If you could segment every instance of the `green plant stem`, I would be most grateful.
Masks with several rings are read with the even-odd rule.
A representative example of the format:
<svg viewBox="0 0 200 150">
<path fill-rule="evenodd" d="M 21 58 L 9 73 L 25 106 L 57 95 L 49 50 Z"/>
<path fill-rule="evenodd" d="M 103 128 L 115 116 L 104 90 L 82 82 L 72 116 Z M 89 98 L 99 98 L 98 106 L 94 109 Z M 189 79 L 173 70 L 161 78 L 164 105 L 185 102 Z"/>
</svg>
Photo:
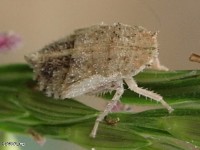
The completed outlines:
<svg viewBox="0 0 200 150">
<path fill-rule="evenodd" d="M 165 149 L 170 150 L 174 150 L 178 149 L 185 150 L 197 148 L 200 146 L 200 132 L 199 128 L 200 124 L 200 71 L 196 70 L 172 71 L 167 72 L 155 71 L 148 71 L 141 73 L 135 77 L 139 86 L 147 88 L 161 94 L 164 98 L 175 110 L 172 114 L 168 114 L 167 110 L 163 108 L 150 110 L 138 113 L 129 112 L 113 113 L 108 116 L 112 118 L 120 117 L 120 121 L 113 126 L 109 125 L 105 121 L 100 124 L 96 139 L 89 138 L 89 134 L 93 126 L 96 116 L 100 113 L 96 110 L 72 99 L 62 100 L 56 100 L 52 98 L 46 97 L 43 93 L 36 90 L 36 83 L 32 80 L 33 76 L 32 70 L 26 65 L 22 64 L 15 65 L 0 66 L 0 130 L 30 135 L 30 130 L 35 132 L 42 136 L 66 140 L 79 144 L 88 149 L 92 148 L 110 150 L 114 149 L 119 150 L 139 149 L 144 150 L 161 150 Z M 132 105 L 151 106 L 158 106 L 159 104 L 145 99 L 126 89 L 121 102 Z M 109 99 L 113 96 L 107 93 L 104 98 Z"/>
</svg>

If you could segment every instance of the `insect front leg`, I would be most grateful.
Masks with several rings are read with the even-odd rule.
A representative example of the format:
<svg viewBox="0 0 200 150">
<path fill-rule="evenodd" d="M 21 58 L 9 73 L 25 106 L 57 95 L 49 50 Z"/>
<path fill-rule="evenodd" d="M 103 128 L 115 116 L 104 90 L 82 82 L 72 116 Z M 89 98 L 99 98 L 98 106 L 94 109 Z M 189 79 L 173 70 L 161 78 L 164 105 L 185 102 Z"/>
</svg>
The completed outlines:
<svg viewBox="0 0 200 150">
<path fill-rule="evenodd" d="M 93 139 L 94 137 L 95 139 L 96 133 L 98 129 L 99 122 L 101 122 L 105 117 L 106 116 L 110 113 L 113 108 L 117 103 L 120 99 L 120 98 L 124 92 L 123 81 L 119 81 L 121 82 L 117 82 L 116 92 L 112 99 L 107 105 L 104 111 L 105 112 L 100 113 L 100 114 L 97 118 L 94 125 L 93 130 L 92 130 L 90 135 Z"/>
<path fill-rule="evenodd" d="M 171 113 L 174 109 L 170 106 L 163 100 L 162 96 L 161 96 L 158 94 L 151 91 L 149 91 L 145 89 L 143 89 L 139 87 L 138 86 L 137 84 L 132 77 L 130 77 L 125 79 L 124 79 L 130 90 L 131 90 L 139 94 L 150 98 L 161 103 L 167 110 L 168 108 L 169 113 Z"/>
</svg>

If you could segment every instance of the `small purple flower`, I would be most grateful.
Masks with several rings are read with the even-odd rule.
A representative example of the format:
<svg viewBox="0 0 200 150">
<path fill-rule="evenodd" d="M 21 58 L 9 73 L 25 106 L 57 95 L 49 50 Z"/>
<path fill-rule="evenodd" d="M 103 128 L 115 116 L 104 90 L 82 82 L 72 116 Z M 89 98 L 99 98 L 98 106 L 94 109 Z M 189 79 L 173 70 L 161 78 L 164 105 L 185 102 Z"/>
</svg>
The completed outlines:
<svg viewBox="0 0 200 150">
<path fill-rule="evenodd" d="M 119 102 L 117 102 L 117 104 L 113 107 L 112 112 L 116 112 L 125 111 L 132 111 L 132 109 L 130 105 L 125 105 Z"/>
<path fill-rule="evenodd" d="M 6 51 L 18 48 L 21 44 L 21 40 L 22 41 L 20 36 L 13 32 L 2 32 L 4 33 L 0 33 L 0 52 Z"/>
</svg>

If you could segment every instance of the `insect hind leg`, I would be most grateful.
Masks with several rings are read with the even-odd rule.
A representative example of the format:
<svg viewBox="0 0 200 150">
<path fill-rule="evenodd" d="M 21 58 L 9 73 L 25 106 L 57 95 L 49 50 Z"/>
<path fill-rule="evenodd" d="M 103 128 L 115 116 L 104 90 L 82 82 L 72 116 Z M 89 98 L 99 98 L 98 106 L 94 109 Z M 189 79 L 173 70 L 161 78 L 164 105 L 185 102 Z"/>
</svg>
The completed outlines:
<svg viewBox="0 0 200 150">
<path fill-rule="evenodd" d="M 168 71 L 169 69 L 165 66 L 161 65 L 159 60 L 158 57 L 155 57 L 153 60 L 152 64 L 150 68 L 152 69 L 159 70 Z"/>
<path fill-rule="evenodd" d="M 97 118 L 94 125 L 93 130 L 91 132 L 90 136 L 93 138 L 97 137 L 96 136 L 96 131 L 97 133 L 99 123 L 109 114 L 115 105 L 117 105 L 117 103 L 120 99 L 120 98 L 124 92 L 123 81 L 119 81 L 121 82 L 117 82 L 116 92 L 113 97 L 112 99 L 107 105 L 104 111 L 101 113 L 100 114 Z"/>
<path fill-rule="evenodd" d="M 143 89 L 139 87 L 138 86 L 137 84 L 132 77 L 125 79 L 124 79 L 126 83 L 130 89 L 131 90 L 139 94 L 150 98 L 161 103 L 168 111 L 170 114 L 174 109 L 163 100 L 162 96 L 161 96 L 158 94 L 151 91 L 149 91 L 145 89 Z"/>
</svg>

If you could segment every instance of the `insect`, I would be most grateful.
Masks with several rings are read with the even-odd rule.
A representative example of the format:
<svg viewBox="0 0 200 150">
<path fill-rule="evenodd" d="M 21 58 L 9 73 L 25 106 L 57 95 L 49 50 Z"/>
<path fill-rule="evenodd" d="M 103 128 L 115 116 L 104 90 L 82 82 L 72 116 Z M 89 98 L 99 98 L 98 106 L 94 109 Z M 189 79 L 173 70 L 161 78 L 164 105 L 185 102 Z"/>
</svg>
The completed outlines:
<svg viewBox="0 0 200 150">
<path fill-rule="evenodd" d="M 113 119 L 108 118 L 108 116 L 105 116 L 104 121 L 105 119 L 106 124 L 111 125 L 113 126 L 117 124 L 120 120 L 119 118 Z"/>
<path fill-rule="evenodd" d="M 159 63 L 158 55 L 157 32 L 151 32 L 140 26 L 131 26 L 119 23 L 116 23 L 112 25 L 96 25 L 86 28 L 75 30 L 74 33 L 64 38 L 46 46 L 43 49 L 24 57 L 33 69 L 35 73 L 35 79 L 38 81 L 39 89 L 44 92 L 49 96 L 62 99 L 69 98 L 73 98 L 85 94 L 97 94 L 112 91 L 116 91 L 111 101 L 107 105 L 105 109 L 97 118 L 90 136 L 95 138 L 98 128 L 99 123 L 104 119 L 120 99 L 124 92 L 123 82 L 125 82 L 128 86 L 130 90 L 159 102 L 170 112 L 174 111 L 163 99 L 160 95 L 139 87 L 133 78 L 137 74 L 149 66 L 159 69 L 165 70 L 166 68 Z"/>
</svg>

